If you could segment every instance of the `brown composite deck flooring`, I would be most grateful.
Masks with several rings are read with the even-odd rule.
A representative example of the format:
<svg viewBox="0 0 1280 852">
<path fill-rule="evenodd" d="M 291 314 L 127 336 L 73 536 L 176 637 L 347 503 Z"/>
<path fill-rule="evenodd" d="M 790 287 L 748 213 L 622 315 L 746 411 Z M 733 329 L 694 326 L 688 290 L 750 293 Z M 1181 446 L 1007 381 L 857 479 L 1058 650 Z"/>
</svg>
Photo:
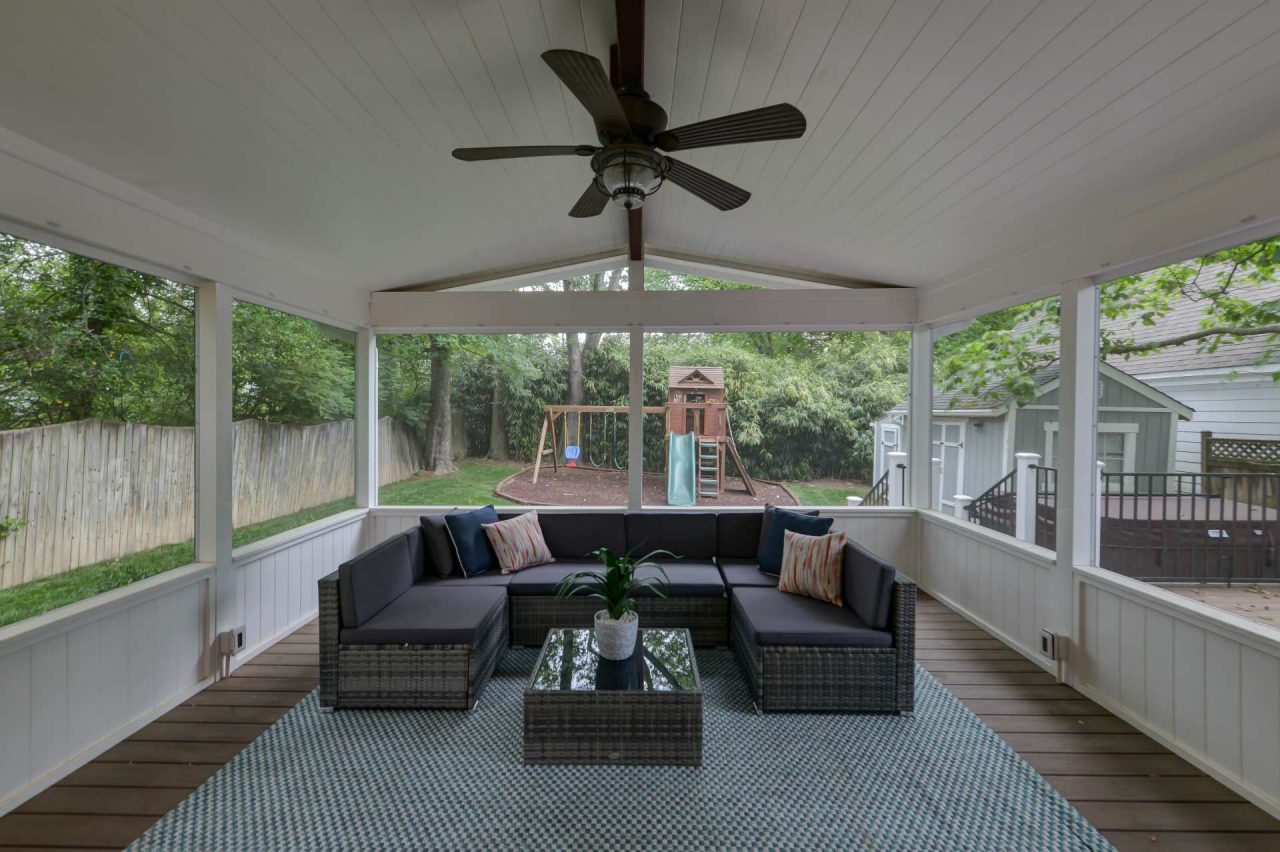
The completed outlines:
<svg viewBox="0 0 1280 852">
<path fill-rule="evenodd" d="M 1123 852 L 1140 849 L 1167 852 L 1230 850 L 1280 850 L 1280 823 L 1070 688 L 1056 684 L 1048 674 L 940 603 L 922 594 L 918 608 L 917 659 L 1011 745 Z M 315 623 L 286 638 L 226 680 L 212 686 L 0 820 L 0 850 L 19 848 L 115 849 L 127 845 L 306 695 L 317 684 Z"/>
</svg>

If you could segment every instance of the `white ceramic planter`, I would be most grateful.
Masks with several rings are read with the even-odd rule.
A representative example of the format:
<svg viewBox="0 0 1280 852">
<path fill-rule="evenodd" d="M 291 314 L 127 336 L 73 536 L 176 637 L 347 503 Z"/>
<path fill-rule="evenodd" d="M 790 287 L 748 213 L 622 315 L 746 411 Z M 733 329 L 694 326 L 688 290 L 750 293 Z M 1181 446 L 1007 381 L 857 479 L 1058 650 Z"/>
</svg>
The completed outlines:
<svg viewBox="0 0 1280 852">
<path fill-rule="evenodd" d="M 594 627 L 598 651 L 601 657 L 611 660 L 626 660 L 634 654 L 638 632 L 638 617 L 635 612 L 628 612 L 621 619 L 615 620 L 610 618 L 606 609 L 595 612 Z"/>
</svg>

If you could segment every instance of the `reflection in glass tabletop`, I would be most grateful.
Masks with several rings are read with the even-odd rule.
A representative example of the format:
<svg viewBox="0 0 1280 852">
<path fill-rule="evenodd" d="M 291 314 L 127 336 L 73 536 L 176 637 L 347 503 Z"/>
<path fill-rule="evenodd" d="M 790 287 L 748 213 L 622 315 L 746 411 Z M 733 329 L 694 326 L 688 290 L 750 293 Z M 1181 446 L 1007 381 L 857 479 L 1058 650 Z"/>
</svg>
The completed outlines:
<svg viewBox="0 0 1280 852">
<path fill-rule="evenodd" d="M 629 660 L 613 661 L 598 656 L 593 629 L 556 629 L 549 631 L 528 688 L 535 691 L 576 692 L 607 690 L 643 692 L 699 691 L 700 685 L 689 632 L 683 628 L 664 628 L 640 629 L 636 652 Z"/>
</svg>

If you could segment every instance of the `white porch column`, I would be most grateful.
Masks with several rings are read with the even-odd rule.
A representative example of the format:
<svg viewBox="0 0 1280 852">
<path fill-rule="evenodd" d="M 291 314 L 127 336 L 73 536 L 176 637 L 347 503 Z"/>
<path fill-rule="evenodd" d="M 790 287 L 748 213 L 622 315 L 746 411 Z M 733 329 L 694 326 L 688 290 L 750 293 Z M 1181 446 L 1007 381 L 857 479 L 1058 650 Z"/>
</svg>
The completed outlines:
<svg viewBox="0 0 1280 852">
<path fill-rule="evenodd" d="M 213 613 L 212 623 L 215 634 L 239 626 L 240 618 L 237 579 L 232 562 L 233 488 L 232 357 L 232 295 L 226 285 L 207 281 L 197 287 L 195 340 L 196 366 L 195 561 L 215 565 Z"/>
<path fill-rule="evenodd" d="M 643 388 L 643 328 L 637 327 L 630 332 L 628 402 L 628 474 L 627 478 L 628 508 L 631 512 L 639 510 L 643 502 L 643 463 L 644 459 Z"/>
<path fill-rule="evenodd" d="M 932 455 L 931 436 L 933 393 L 933 330 L 927 327 L 918 326 L 913 329 L 911 341 L 909 372 L 908 437 L 907 445 L 909 457 L 919 460 L 930 459 Z M 907 504 L 919 508 L 932 508 L 934 492 L 931 483 L 933 469 L 931 464 L 916 464 L 908 469 Z"/>
<path fill-rule="evenodd" d="M 1037 499 L 1036 489 L 1037 487 L 1035 466 L 1039 464 L 1041 457 L 1038 453 L 1021 452 L 1015 454 L 1015 536 L 1020 540 L 1034 544 L 1035 538 L 1036 509 Z"/>
<path fill-rule="evenodd" d="M 355 381 L 355 437 L 356 445 L 355 500 L 357 508 L 369 508 L 377 506 L 379 479 L 378 414 L 378 363 L 375 332 L 368 328 L 362 328 L 357 331 L 355 347 L 356 372 Z"/>
<path fill-rule="evenodd" d="M 953 496 L 954 506 L 954 512 L 956 517 L 964 521 L 970 521 L 969 510 L 969 506 L 973 499 L 973 497 L 963 494 L 958 494 Z"/>
<path fill-rule="evenodd" d="M 909 486 L 908 480 L 910 473 L 910 467 L 908 463 L 908 454 L 901 451 L 886 453 L 886 463 L 888 467 L 887 494 L 888 506 L 902 506 L 907 505 L 906 499 Z"/>
<path fill-rule="evenodd" d="M 1074 633 L 1072 567 L 1078 564 L 1089 564 L 1095 561 L 1097 532 L 1098 482 L 1095 460 L 1098 407 L 1098 376 L 1097 363 L 1100 345 L 1099 290 L 1093 280 L 1083 279 L 1064 283 L 1061 292 L 1061 334 L 1059 408 L 1059 456 L 1057 460 L 1057 559 L 1049 597 L 1048 611 L 1044 613 L 1044 628 L 1073 639 L 1068 645 L 1062 675 L 1069 679 Z"/>
</svg>

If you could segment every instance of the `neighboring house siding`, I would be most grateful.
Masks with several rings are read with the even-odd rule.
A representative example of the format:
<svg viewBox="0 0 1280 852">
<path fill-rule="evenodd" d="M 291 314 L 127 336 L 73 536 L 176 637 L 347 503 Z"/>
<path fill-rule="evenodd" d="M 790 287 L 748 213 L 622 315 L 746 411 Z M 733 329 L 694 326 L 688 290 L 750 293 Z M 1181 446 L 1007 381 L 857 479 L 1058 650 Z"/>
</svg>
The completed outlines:
<svg viewBox="0 0 1280 852">
<path fill-rule="evenodd" d="M 1280 384 L 1272 380 L 1270 373 L 1240 375 L 1232 380 L 1227 373 L 1215 371 L 1190 375 L 1144 377 L 1145 381 L 1196 410 L 1191 421 L 1179 423 L 1176 470 L 1194 472 L 1201 470 L 1201 432 L 1207 430 L 1220 437 L 1280 440 Z"/>
<path fill-rule="evenodd" d="M 995 419 L 973 419 L 967 424 L 965 442 L 965 472 L 963 484 L 964 492 L 970 496 L 976 496 L 1009 472 L 1004 455 L 1004 428 L 1005 418 Z M 949 498 L 955 495 L 944 495 Z"/>
</svg>

